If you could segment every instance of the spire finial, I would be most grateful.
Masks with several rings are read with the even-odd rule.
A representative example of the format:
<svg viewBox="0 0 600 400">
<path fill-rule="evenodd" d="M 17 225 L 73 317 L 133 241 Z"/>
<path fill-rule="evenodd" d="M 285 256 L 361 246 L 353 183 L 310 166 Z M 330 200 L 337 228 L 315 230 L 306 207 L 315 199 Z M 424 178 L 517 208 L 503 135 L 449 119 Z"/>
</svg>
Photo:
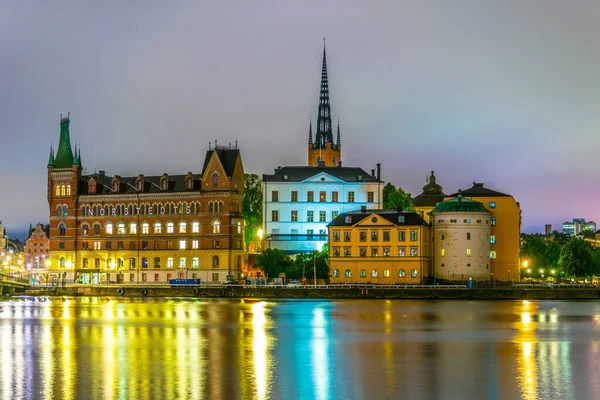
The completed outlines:
<svg viewBox="0 0 600 400">
<path fill-rule="evenodd" d="M 326 37 L 324 37 L 323 39 L 324 45 L 324 49 L 326 46 Z"/>
</svg>

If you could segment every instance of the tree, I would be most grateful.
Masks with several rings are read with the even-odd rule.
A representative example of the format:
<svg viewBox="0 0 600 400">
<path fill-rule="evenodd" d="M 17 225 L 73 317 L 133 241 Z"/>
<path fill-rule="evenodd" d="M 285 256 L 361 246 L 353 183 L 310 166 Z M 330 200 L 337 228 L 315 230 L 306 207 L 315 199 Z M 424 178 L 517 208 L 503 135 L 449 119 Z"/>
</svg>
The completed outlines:
<svg viewBox="0 0 600 400">
<path fill-rule="evenodd" d="M 314 275 L 313 268 L 316 267 L 316 271 L 317 279 L 328 279 L 329 275 L 328 257 L 328 253 L 323 251 L 314 251 L 310 253 L 302 253 L 297 256 L 294 262 L 295 271 L 299 279 L 303 273 L 305 278 L 312 279 Z"/>
<path fill-rule="evenodd" d="M 594 259 L 591 248 L 583 239 L 577 238 L 573 238 L 563 246 L 560 257 L 560 265 L 567 276 L 586 277 L 590 276 L 594 274 Z"/>
<path fill-rule="evenodd" d="M 544 268 L 546 265 L 546 246 L 543 239 L 537 235 L 525 235 L 523 238 L 524 244 L 521 250 L 521 259 L 529 261 L 528 262 L 527 266 L 535 271 Z"/>
<path fill-rule="evenodd" d="M 246 251 L 249 251 L 249 245 L 256 237 L 258 230 L 262 226 L 263 202 L 263 197 L 262 193 L 261 180 L 259 176 L 255 174 L 245 174 L 244 191 L 244 195 L 242 207 L 245 224 L 245 239 Z"/>
<path fill-rule="evenodd" d="M 401 206 L 403 210 L 411 211 L 415 211 L 414 205 L 412 204 L 412 200 L 409 194 L 408 194 L 400 187 L 396 188 L 393 184 L 387 183 L 383 189 L 383 209 L 390 210 L 395 209 L 399 206 Z"/>
<path fill-rule="evenodd" d="M 264 272 L 267 277 L 272 278 L 277 278 L 280 272 L 285 272 L 287 276 L 292 265 L 292 260 L 281 249 L 268 249 L 257 256 L 256 265 L 258 267 Z"/>
<path fill-rule="evenodd" d="M 546 265 L 549 267 L 554 269 L 559 267 L 560 256 L 561 252 L 561 246 L 557 242 L 551 241 L 546 245 L 545 257 Z"/>
</svg>

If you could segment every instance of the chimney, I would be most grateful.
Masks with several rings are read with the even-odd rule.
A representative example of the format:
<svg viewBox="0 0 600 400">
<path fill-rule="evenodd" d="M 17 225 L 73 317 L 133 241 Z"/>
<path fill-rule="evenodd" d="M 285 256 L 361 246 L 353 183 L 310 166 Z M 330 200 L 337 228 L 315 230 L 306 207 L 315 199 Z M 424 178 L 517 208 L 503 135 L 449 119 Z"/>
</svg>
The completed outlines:
<svg viewBox="0 0 600 400">
<path fill-rule="evenodd" d="M 377 173 L 377 177 L 376 175 L 377 180 L 380 180 L 381 178 L 381 163 L 377 163 L 376 165 Z"/>
<path fill-rule="evenodd" d="M 373 177 L 377 176 L 375 174 L 375 169 L 372 169 L 371 172 L 372 177 Z"/>
<path fill-rule="evenodd" d="M 365 213 L 367 210 L 367 209 L 366 205 L 362 205 L 361 208 L 361 212 Z"/>
<path fill-rule="evenodd" d="M 99 176 L 105 176 L 105 171 L 104 170 L 100 170 L 99 172 Z"/>
</svg>

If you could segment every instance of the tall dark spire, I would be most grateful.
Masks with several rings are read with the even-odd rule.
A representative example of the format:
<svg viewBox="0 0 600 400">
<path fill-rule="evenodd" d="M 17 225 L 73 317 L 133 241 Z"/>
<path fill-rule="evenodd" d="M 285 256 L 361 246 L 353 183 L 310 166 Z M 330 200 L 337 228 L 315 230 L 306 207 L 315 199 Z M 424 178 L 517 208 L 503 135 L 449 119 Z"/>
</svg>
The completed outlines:
<svg viewBox="0 0 600 400">
<path fill-rule="evenodd" d="M 54 152 L 52 144 L 51 146 L 50 153 L 49 157 L 48 166 L 54 167 L 55 163 Z"/>
<path fill-rule="evenodd" d="M 56 168 L 71 168 L 73 164 L 73 152 L 71 147 L 70 138 L 69 128 L 70 122 L 70 112 L 69 115 L 64 119 L 61 114 L 61 118 L 60 127 L 61 125 L 60 139 L 57 151 L 56 150 L 55 165 Z"/>
<path fill-rule="evenodd" d="M 313 143 L 312 130 L 312 117 L 310 118 L 309 129 L 309 139 L 308 143 L 311 144 Z"/>
<path fill-rule="evenodd" d="M 330 143 L 333 145 L 332 125 L 331 118 L 329 93 L 328 82 L 326 57 L 325 38 L 324 39 L 323 59 L 322 68 L 322 72 L 320 92 L 318 111 L 317 127 L 317 131 L 314 144 L 313 145 L 314 148 L 324 148 L 326 143 Z"/>
<path fill-rule="evenodd" d="M 341 144 L 340 133 L 340 129 L 339 118 L 338 120 L 337 133 L 337 138 L 336 143 L 339 147 Z"/>
</svg>

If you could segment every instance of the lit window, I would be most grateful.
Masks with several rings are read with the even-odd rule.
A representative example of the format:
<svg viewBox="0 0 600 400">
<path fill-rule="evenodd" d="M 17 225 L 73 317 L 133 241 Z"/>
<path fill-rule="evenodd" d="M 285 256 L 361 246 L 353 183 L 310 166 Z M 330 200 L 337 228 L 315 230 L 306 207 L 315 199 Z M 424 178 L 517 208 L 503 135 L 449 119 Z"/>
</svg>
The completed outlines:
<svg viewBox="0 0 600 400">
<path fill-rule="evenodd" d="M 314 211 L 310 210 L 308 210 L 307 213 L 307 222 L 313 222 L 314 216 Z"/>
<path fill-rule="evenodd" d="M 272 202 L 277 202 L 279 201 L 278 194 L 280 192 L 276 191 L 272 191 Z"/>
<path fill-rule="evenodd" d="M 413 241 L 417 241 L 417 232 L 415 231 L 411 231 L 410 234 L 410 240 Z"/>
<path fill-rule="evenodd" d="M 119 223 L 118 226 L 118 234 L 122 235 L 126 233 L 125 224 L 123 223 Z"/>
<path fill-rule="evenodd" d="M 352 203 L 353 201 L 354 203 L 354 191 L 349 191 L 348 194 L 348 202 Z"/>
<path fill-rule="evenodd" d="M 296 210 L 292 210 L 291 213 L 291 221 L 293 222 L 297 222 L 298 220 L 298 211 Z"/>
<path fill-rule="evenodd" d="M 69 196 L 71 195 L 71 185 L 69 185 L 71 184 L 67 185 L 66 190 L 66 195 Z"/>
<path fill-rule="evenodd" d="M 496 242 L 496 236 L 497 235 L 493 234 L 491 235 L 490 236 L 490 244 L 495 244 Z"/>
<path fill-rule="evenodd" d="M 180 259 L 179 268 L 182 269 L 186 268 L 186 259 L 187 258 L 183 257 L 181 258 Z"/>
<path fill-rule="evenodd" d="M 82 233 L 85 237 L 86 236 L 89 234 L 89 226 L 87 224 L 83 224 L 85 225 L 82 225 Z"/>
<path fill-rule="evenodd" d="M 237 233 L 240 234 L 241 234 L 242 227 L 241 222 L 237 222 Z"/>
<path fill-rule="evenodd" d="M 142 226 L 142 234 L 148 234 L 149 232 L 149 224 L 147 223 L 143 223 Z"/>
<path fill-rule="evenodd" d="M 334 249 L 333 247 L 333 257 L 339 257 L 340 255 L 340 249 L 339 247 L 335 247 Z"/>
<path fill-rule="evenodd" d="M 371 276 L 374 278 L 378 277 L 378 271 L 375 269 L 373 269 L 371 273 Z"/>
<path fill-rule="evenodd" d="M 220 232 L 220 222 L 218 219 L 214 221 L 212 225 L 213 225 L 213 234 L 219 234 Z"/>
<path fill-rule="evenodd" d="M 193 222 L 192 225 L 192 233 L 199 233 L 200 231 L 200 223 L 198 222 Z"/>
<path fill-rule="evenodd" d="M 69 206 L 65 205 L 63 207 L 63 216 L 66 216 L 64 217 L 68 216 L 68 207 Z"/>
<path fill-rule="evenodd" d="M 174 223 L 172 222 L 168 222 L 167 225 L 167 233 L 174 233 Z"/>
<path fill-rule="evenodd" d="M 490 221 L 490 225 L 493 226 L 497 225 L 496 224 L 496 217 L 491 217 Z"/>
<path fill-rule="evenodd" d="M 95 241 L 94 244 L 94 250 L 100 250 L 101 248 L 101 242 L 97 241 Z"/>
<path fill-rule="evenodd" d="M 333 191 L 332 194 L 332 202 L 338 202 L 338 193 L 337 191 Z"/>
<path fill-rule="evenodd" d="M 154 233 L 156 234 L 160 234 L 162 231 L 162 224 L 160 222 L 156 222 L 154 226 Z"/>
<path fill-rule="evenodd" d="M 401 277 L 405 277 L 405 273 L 404 269 L 401 269 L 399 272 L 399 276 Z"/>
<path fill-rule="evenodd" d="M 417 271 L 416 269 L 412 269 L 411 273 L 411 277 L 416 278 L 418 274 L 417 275 Z"/>
<path fill-rule="evenodd" d="M 60 196 L 61 194 L 61 187 L 62 186 L 58 185 L 57 184 L 55 192 L 55 196 Z"/>
<path fill-rule="evenodd" d="M 377 257 L 378 255 L 378 248 L 376 247 L 372 248 L 371 249 L 371 256 L 373 257 Z"/>
<path fill-rule="evenodd" d="M 109 235 L 113 233 L 113 224 L 109 222 L 109 223 L 106 224 L 106 234 L 110 234 Z"/>
<path fill-rule="evenodd" d="M 192 243 L 192 249 L 198 249 L 199 244 L 198 240 L 193 240 Z"/>
<path fill-rule="evenodd" d="M 351 248 L 349 247 L 345 247 L 344 250 L 344 257 L 350 257 L 351 255 Z"/>
<path fill-rule="evenodd" d="M 398 222 L 401 223 L 405 223 L 405 216 L 403 215 L 398 217 Z"/>
<path fill-rule="evenodd" d="M 195 269 L 199 268 L 199 257 L 193 257 L 192 260 L 192 268 L 197 268 Z"/>
<path fill-rule="evenodd" d="M 173 258 L 168 258 L 167 261 L 167 268 L 173 268 L 174 263 Z"/>
<path fill-rule="evenodd" d="M 212 264 L 213 268 L 218 268 L 220 263 L 219 257 L 216 255 L 214 255 L 213 258 L 213 262 Z"/>
<path fill-rule="evenodd" d="M 411 257 L 415 257 L 418 256 L 418 252 L 417 248 L 410 248 L 410 255 Z"/>
<path fill-rule="evenodd" d="M 385 257 L 389 257 L 390 255 L 390 248 L 388 247 L 384 247 L 383 250 L 383 256 Z"/>
<path fill-rule="evenodd" d="M 351 276 L 351 270 L 347 269 L 345 272 L 345 276 L 346 278 L 350 278 Z"/>
<path fill-rule="evenodd" d="M 326 222 L 326 211 L 322 210 L 320 211 L 319 212 L 319 221 L 322 222 Z"/>
<path fill-rule="evenodd" d="M 59 260 L 59 265 L 62 269 L 63 268 L 65 267 L 65 258 L 63 257 L 62 256 Z"/>
<path fill-rule="evenodd" d="M 361 269 L 359 274 L 360 278 L 366 278 L 366 270 L 362 269 Z"/>
<path fill-rule="evenodd" d="M 298 192 L 296 191 L 292 191 L 291 194 L 291 202 L 297 202 L 298 200 Z"/>
<path fill-rule="evenodd" d="M 187 229 L 187 225 L 186 222 L 180 222 L 179 227 L 179 233 L 186 233 Z"/>
<path fill-rule="evenodd" d="M 334 220 L 339 214 L 339 212 L 337 211 L 332 211 L 332 220 Z"/>
<path fill-rule="evenodd" d="M 471 249 L 469 248 L 467 249 L 466 250 L 466 254 L 469 258 L 471 255 Z"/>
<path fill-rule="evenodd" d="M 338 269 L 334 269 L 333 273 L 333 277 L 337 277 L 335 278 L 339 277 L 339 271 Z"/>
<path fill-rule="evenodd" d="M 494 202 L 489 202 L 489 208 L 491 209 L 495 209 L 496 207 L 496 203 Z"/>
<path fill-rule="evenodd" d="M 441 256 L 444 257 L 445 255 L 445 249 L 441 249 Z"/>
<path fill-rule="evenodd" d="M 400 257 L 404 257 L 405 255 L 405 248 L 401 247 L 399 248 L 398 249 L 398 256 Z"/>
<path fill-rule="evenodd" d="M 371 202 L 370 203 L 374 202 L 374 192 L 370 191 L 368 192 L 367 193 L 367 202 Z"/>
<path fill-rule="evenodd" d="M 490 259 L 496 259 L 496 252 L 495 250 L 491 250 L 490 253 Z"/>
<path fill-rule="evenodd" d="M 319 201 L 322 202 L 326 202 L 326 191 L 320 191 L 319 194 Z"/>
<path fill-rule="evenodd" d="M 389 278 L 390 277 L 390 273 L 389 269 L 385 269 L 383 272 L 383 276 L 386 278 Z"/>
<path fill-rule="evenodd" d="M 137 227 L 136 223 L 131 223 L 130 226 L 130 234 L 136 234 L 137 232 Z"/>
<path fill-rule="evenodd" d="M 186 248 L 186 241 L 184 240 L 180 240 L 179 249 L 181 250 L 185 250 Z"/>
</svg>

